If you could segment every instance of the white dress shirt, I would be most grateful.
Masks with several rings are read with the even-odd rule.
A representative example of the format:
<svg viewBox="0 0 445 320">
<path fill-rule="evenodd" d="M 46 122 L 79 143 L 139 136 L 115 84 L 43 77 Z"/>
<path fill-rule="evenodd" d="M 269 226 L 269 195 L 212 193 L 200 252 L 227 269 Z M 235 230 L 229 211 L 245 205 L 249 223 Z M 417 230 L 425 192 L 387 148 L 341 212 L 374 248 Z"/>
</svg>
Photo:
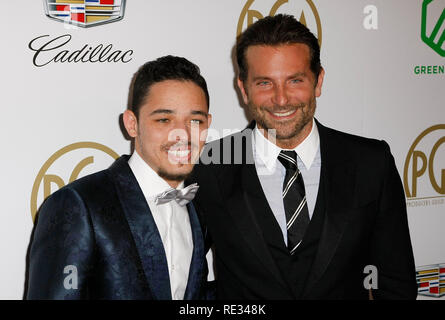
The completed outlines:
<svg viewBox="0 0 445 320">
<path fill-rule="evenodd" d="M 135 151 L 128 161 L 130 167 L 135 176 L 148 204 L 161 237 L 168 265 L 170 280 L 172 300 L 183 300 L 188 281 L 189 271 L 193 250 L 193 241 L 188 211 L 186 206 L 180 207 L 175 200 L 157 206 L 154 201 L 155 197 L 165 191 L 171 189 L 171 186 L 163 179 L 141 158 L 139 154 Z M 181 190 L 184 186 L 183 182 L 176 188 Z"/>
<path fill-rule="evenodd" d="M 278 161 L 278 155 L 282 149 L 267 139 L 263 134 L 260 129 L 256 126 L 253 132 L 253 151 L 256 170 L 263 190 L 270 207 L 281 229 L 285 243 L 287 244 L 287 234 L 285 210 L 282 195 L 282 191 L 286 170 L 282 164 Z M 293 149 L 297 154 L 297 165 L 303 177 L 309 214 L 311 220 L 314 210 L 319 186 L 321 165 L 320 146 L 320 142 L 318 130 L 315 121 L 313 120 L 312 130 L 303 142 Z"/>
</svg>

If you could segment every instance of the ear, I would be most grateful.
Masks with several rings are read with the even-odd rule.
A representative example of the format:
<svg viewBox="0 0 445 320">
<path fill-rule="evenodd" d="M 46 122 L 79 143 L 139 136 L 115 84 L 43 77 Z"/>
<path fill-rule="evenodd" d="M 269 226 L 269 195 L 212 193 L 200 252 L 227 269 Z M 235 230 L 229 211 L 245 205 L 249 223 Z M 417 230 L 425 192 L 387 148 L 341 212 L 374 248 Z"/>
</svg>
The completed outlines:
<svg viewBox="0 0 445 320">
<path fill-rule="evenodd" d="M 315 95 L 317 98 L 321 96 L 322 88 L 325 72 L 325 71 L 322 67 L 320 73 L 318 77 L 318 81 L 316 86 L 315 89 Z"/>
<path fill-rule="evenodd" d="M 137 136 L 138 132 L 138 126 L 137 119 L 134 113 L 130 110 L 126 110 L 123 115 L 123 119 L 124 125 L 129 136 L 133 138 L 135 138 Z"/>
<path fill-rule="evenodd" d="M 246 91 L 244 86 L 244 82 L 238 77 L 237 82 L 237 84 L 239 88 L 242 95 L 243 100 L 246 105 L 248 104 L 249 100 L 247 95 L 247 91 Z"/>
</svg>

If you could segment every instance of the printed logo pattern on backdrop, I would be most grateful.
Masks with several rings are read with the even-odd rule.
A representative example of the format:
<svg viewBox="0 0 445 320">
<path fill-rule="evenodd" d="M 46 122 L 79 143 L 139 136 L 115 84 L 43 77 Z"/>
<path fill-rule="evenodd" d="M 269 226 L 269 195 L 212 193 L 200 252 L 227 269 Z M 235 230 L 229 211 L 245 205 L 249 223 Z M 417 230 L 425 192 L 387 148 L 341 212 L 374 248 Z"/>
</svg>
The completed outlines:
<svg viewBox="0 0 445 320">
<path fill-rule="evenodd" d="M 68 45 L 73 37 L 69 34 L 65 34 L 51 39 L 49 35 L 42 35 L 31 40 L 28 45 L 28 48 L 34 52 L 32 63 L 37 67 L 43 67 L 52 63 L 127 63 L 132 61 L 133 50 L 125 50 L 114 49 L 112 44 L 103 45 L 103 44 L 94 45 L 86 44 L 81 48 L 77 48 L 73 51 Z"/>
<path fill-rule="evenodd" d="M 45 34 L 34 38 L 29 42 L 28 47 L 34 54 L 31 62 L 37 67 L 43 67 L 53 63 L 127 63 L 132 61 L 134 51 L 130 49 L 126 50 L 115 49 L 112 44 L 103 44 L 101 43 L 94 45 L 87 43 L 80 48 L 71 48 L 69 45 L 72 39 L 72 34 L 65 34 L 55 37 Z M 125 0 L 44 0 L 46 15 L 52 19 L 82 27 L 89 27 L 120 20 L 124 17 Z"/>
<path fill-rule="evenodd" d="M 435 51 L 439 56 L 445 57 L 445 0 L 424 0 L 421 7 L 421 23 L 420 27 L 421 39 L 427 46 Z M 445 65 L 441 64 L 437 65 L 418 65 L 414 66 L 414 74 L 419 75 L 436 76 L 445 74 Z"/>
<path fill-rule="evenodd" d="M 80 177 L 90 173 L 93 173 L 109 166 L 119 155 L 107 146 L 93 142 L 77 142 L 69 145 L 57 151 L 47 160 L 39 171 L 32 188 L 31 201 L 31 214 L 34 221 L 39 206 L 48 196 L 54 192 L 53 187 L 55 184 L 59 189 L 67 184 L 74 181 Z M 73 167 L 72 172 L 65 172 L 67 167 Z M 97 164 L 94 168 L 90 165 Z"/>
<path fill-rule="evenodd" d="M 124 16 L 126 0 L 44 0 L 45 10 L 46 15 L 51 19 L 62 22 L 71 24 L 82 27 L 90 27 L 121 20 Z"/>
<path fill-rule="evenodd" d="M 408 206 L 414 206 L 439 205 L 445 202 L 445 131 L 445 124 L 438 124 L 423 131 L 415 140 L 410 148 L 406 157 L 403 175 L 405 193 L 408 200 Z M 410 200 L 421 200 L 416 202 L 410 203 Z"/>
<path fill-rule="evenodd" d="M 445 57 L 445 1 L 441 0 L 424 0 L 422 6 L 422 12 L 421 35 L 422 40 L 431 48 L 437 53 L 443 57 Z"/>
<path fill-rule="evenodd" d="M 238 21 L 237 30 L 237 36 L 246 28 L 257 20 L 262 18 L 266 15 L 273 16 L 280 13 L 285 13 L 294 15 L 298 20 L 312 31 L 318 39 L 321 47 L 322 41 L 322 27 L 319 13 L 312 0 L 276 0 L 272 6 L 270 6 L 271 1 L 261 0 L 248 0 L 243 8 Z"/>
<path fill-rule="evenodd" d="M 421 266 L 416 268 L 416 277 L 418 288 L 418 293 L 421 295 L 435 297 L 440 297 L 445 296 L 445 264 L 436 264 L 434 265 Z"/>
</svg>

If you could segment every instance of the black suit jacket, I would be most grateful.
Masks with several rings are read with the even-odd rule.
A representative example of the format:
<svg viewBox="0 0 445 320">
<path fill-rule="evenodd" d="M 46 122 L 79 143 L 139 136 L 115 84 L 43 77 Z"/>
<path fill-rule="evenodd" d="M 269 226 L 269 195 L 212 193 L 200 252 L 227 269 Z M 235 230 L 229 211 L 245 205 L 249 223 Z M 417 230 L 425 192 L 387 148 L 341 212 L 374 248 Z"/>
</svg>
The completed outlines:
<svg viewBox="0 0 445 320">
<path fill-rule="evenodd" d="M 315 213 L 323 209 L 324 216 L 318 247 L 301 295 L 302 299 L 355 299 L 368 298 L 368 293 L 363 284 L 365 277 L 364 268 L 368 265 L 376 265 L 378 272 L 378 288 L 372 292 L 374 298 L 414 299 L 417 294 L 414 259 L 410 240 L 403 187 L 388 145 L 384 142 L 351 135 L 327 128 L 317 122 L 320 137 L 321 167 L 320 187 L 324 192 L 319 191 Z M 251 141 L 251 131 L 245 130 L 239 133 L 208 144 L 202 155 L 202 164 L 196 166 L 193 178 L 203 187 L 198 194 L 195 204 L 199 206 L 203 221 L 215 246 L 217 275 L 218 297 L 224 299 L 295 299 L 291 286 L 281 274 L 265 240 L 265 227 L 259 224 L 258 213 L 273 215 L 264 194 L 254 166 Z M 220 164 L 226 161 L 232 164 Z"/>
<path fill-rule="evenodd" d="M 171 300 L 171 293 L 168 266 L 161 238 L 146 200 L 128 164 L 128 156 L 122 156 L 108 169 L 82 178 L 57 191 L 46 200 L 40 210 L 30 246 L 27 285 L 25 295 L 26 299 L 148 299 Z M 188 206 L 194 246 L 187 286 L 184 299 L 204 299 L 207 268 L 205 257 L 204 241 L 197 215 L 192 202 Z"/>
</svg>

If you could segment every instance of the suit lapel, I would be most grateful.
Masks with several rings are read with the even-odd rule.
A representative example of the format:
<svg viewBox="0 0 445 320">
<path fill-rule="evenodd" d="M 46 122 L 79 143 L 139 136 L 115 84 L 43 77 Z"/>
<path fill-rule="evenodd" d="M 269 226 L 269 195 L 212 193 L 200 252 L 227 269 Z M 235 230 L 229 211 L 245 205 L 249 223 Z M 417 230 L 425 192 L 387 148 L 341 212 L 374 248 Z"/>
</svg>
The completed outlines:
<svg viewBox="0 0 445 320">
<path fill-rule="evenodd" d="M 164 300 L 172 300 L 168 267 L 168 266 L 162 241 L 151 212 L 143 194 L 128 164 L 129 156 L 122 156 L 110 167 L 110 171 L 113 177 L 122 208 L 127 220 L 144 269 L 145 275 L 152 294 L 155 299 Z"/>
<path fill-rule="evenodd" d="M 330 141 L 330 135 L 326 131 L 327 129 L 317 122 L 320 136 L 320 148 L 322 164 L 320 178 L 320 187 L 324 188 L 324 198 L 319 200 L 324 201 L 325 215 L 322 231 L 317 252 L 306 284 L 305 293 L 311 290 L 325 272 L 335 253 L 347 225 L 349 218 L 350 207 L 351 201 L 354 197 L 355 177 L 355 168 L 344 154 L 340 153 L 341 147 L 336 148 L 332 141 Z M 318 210 L 318 204 L 315 210 Z"/>
<path fill-rule="evenodd" d="M 199 298 L 200 290 L 202 286 L 204 268 L 205 258 L 204 245 L 204 241 L 200 225 L 196 211 L 192 202 L 187 205 L 192 233 L 193 241 L 193 252 L 191 261 L 189 274 L 188 281 L 184 297 L 184 300 L 194 300 Z"/>
</svg>

